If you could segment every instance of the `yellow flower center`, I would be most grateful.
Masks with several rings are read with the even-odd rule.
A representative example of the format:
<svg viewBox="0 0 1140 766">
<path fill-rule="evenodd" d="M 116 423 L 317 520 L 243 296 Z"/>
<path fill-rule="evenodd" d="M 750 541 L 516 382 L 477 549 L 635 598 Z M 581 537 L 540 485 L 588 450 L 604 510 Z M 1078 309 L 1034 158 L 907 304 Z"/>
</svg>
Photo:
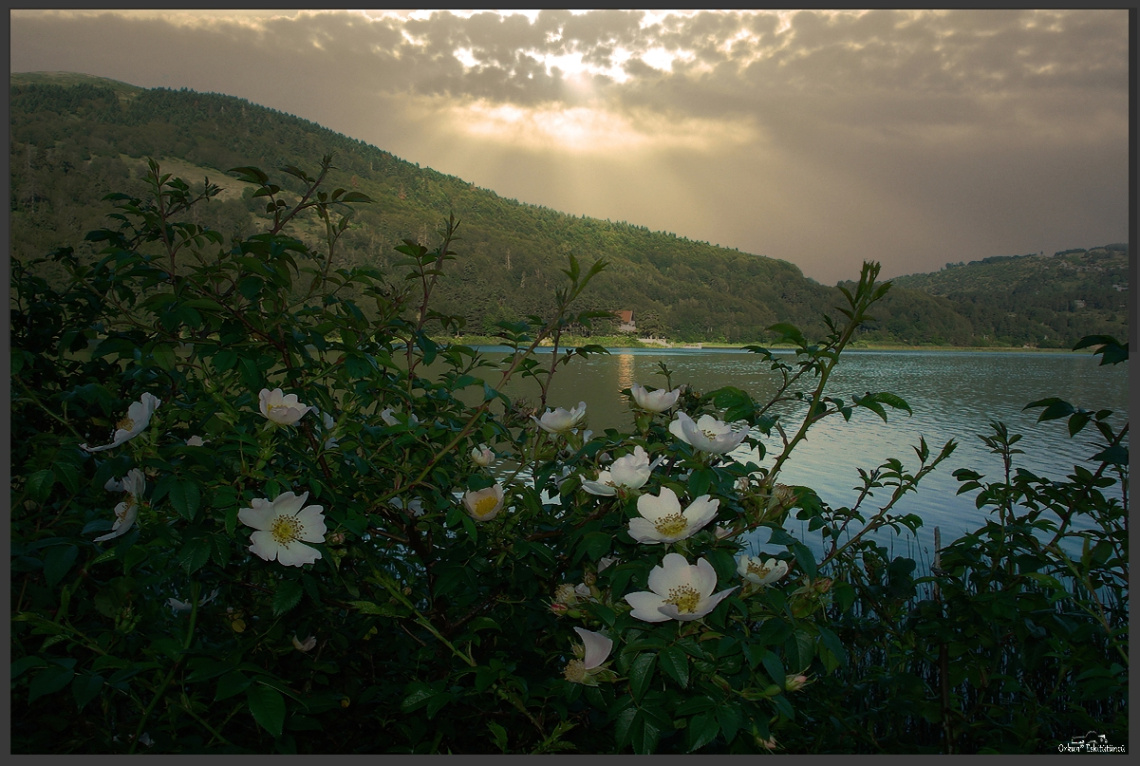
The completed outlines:
<svg viewBox="0 0 1140 766">
<path fill-rule="evenodd" d="M 116 424 L 116 428 L 122 430 L 129 431 L 133 430 L 134 426 L 134 421 L 129 417 L 125 417 Z"/>
<path fill-rule="evenodd" d="M 766 577 L 772 570 L 764 565 L 750 560 L 747 566 L 748 572 L 757 576 L 762 579 Z"/>
<path fill-rule="evenodd" d="M 684 532 L 688 527 L 688 521 L 679 512 L 662 517 L 655 522 L 655 528 L 661 535 L 665 536 L 674 537 Z"/>
<path fill-rule="evenodd" d="M 702 433 L 710 440 L 714 441 L 718 438 L 719 434 L 711 431 L 706 430 L 702 430 Z"/>
<path fill-rule="evenodd" d="M 482 518 L 493 512 L 498 503 L 497 498 L 493 495 L 488 495 L 478 500 L 475 504 L 474 509 L 474 513 L 478 518 Z"/>
<path fill-rule="evenodd" d="M 284 545 L 299 540 L 300 536 L 303 531 L 303 526 L 299 520 L 293 516 L 281 516 L 273 520 L 270 531 L 273 538 L 279 545 Z"/>
<path fill-rule="evenodd" d="M 668 597 L 663 602 L 675 605 L 680 613 L 692 613 L 696 612 L 700 601 L 700 594 L 692 586 L 684 585 L 670 589 Z"/>
<path fill-rule="evenodd" d="M 564 678 L 568 681 L 575 683 L 581 683 L 586 679 L 587 675 L 584 664 L 581 660 L 576 659 L 570 661 L 567 665 L 564 671 Z"/>
</svg>

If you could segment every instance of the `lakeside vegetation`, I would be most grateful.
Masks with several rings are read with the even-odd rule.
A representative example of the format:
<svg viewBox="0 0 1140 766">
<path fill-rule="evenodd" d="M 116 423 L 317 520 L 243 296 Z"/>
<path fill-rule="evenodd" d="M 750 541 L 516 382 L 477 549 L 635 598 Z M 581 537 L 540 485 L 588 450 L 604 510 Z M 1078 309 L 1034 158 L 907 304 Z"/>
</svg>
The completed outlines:
<svg viewBox="0 0 1140 766">
<path fill-rule="evenodd" d="M 826 331 L 818 317 L 833 310 L 835 290 L 807 278 L 790 262 L 723 248 L 628 223 L 577 217 L 506 198 L 298 118 L 227 95 L 143 88 L 70 73 L 14 74 L 10 81 L 11 252 L 25 262 L 62 245 L 75 244 L 78 257 L 94 260 L 95 245 L 81 243 L 84 233 L 107 224 L 104 195 L 116 190 L 138 195 L 144 188 L 149 156 L 199 190 L 204 176 L 221 189 L 194 217 L 228 239 L 256 232 L 263 209 L 254 187 L 227 171 L 244 164 L 279 169 L 298 158 L 334 154 L 329 182 L 372 198 L 377 204 L 355 212 L 338 244 L 338 266 L 380 268 L 394 280 L 402 278 L 398 246 L 408 238 L 430 247 L 452 213 L 461 222 L 456 233 L 462 254 L 438 280 L 433 297 L 439 312 L 456 317 L 467 335 L 492 335 L 498 322 L 517 322 L 550 311 L 541 298 L 560 283 L 562 264 L 572 254 L 586 267 L 602 258 L 611 265 L 582 300 L 587 311 L 632 311 L 639 336 L 659 335 L 676 344 L 743 344 L 776 340 L 769 327 L 789 322 L 817 335 Z M 1128 254 L 1126 246 L 1114 244 L 1048 255 L 985 258 L 951 265 L 934 275 L 900 277 L 853 342 L 919 347 L 1069 348 L 1084 335 L 1128 336 Z M 319 222 L 301 222 L 294 234 L 312 246 L 322 234 Z M 590 331 L 604 337 L 617 333 L 618 321 L 595 318 Z M 286 176 L 285 189 L 298 190 L 299 180 Z M 48 279 L 62 279 L 62 272 L 46 266 Z"/>
<path fill-rule="evenodd" d="M 730 386 L 698 392 L 667 372 L 660 390 L 631 385 L 629 427 L 593 434 L 585 429 L 586 408 L 546 408 L 546 393 L 564 361 L 535 357 L 546 339 L 582 357 L 597 347 L 567 348 L 571 333 L 602 317 L 579 302 L 608 267 L 567 258 L 544 315 L 496 326 L 513 355 L 497 363 L 464 345 L 433 341 L 432 324 L 455 330 L 461 320 L 432 310 L 434 289 L 457 253 L 448 230 L 434 249 L 402 243 L 404 279 L 392 286 L 375 269 L 334 267 L 338 245 L 367 195 L 327 185 L 329 158 L 316 170 L 288 166 L 298 192 L 251 165 L 235 170 L 270 211 L 250 234 L 228 238 L 194 219 L 219 186 L 197 192 L 150 161 L 143 195 L 113 195 L 114 225 L 89 232 L 94 262 L 69 245 L 12 268 L 11 684 L 13 752 L 24 754 L 655 753 L 1051 753 L 1092 731 L 1122 751 L 1128 742 L 1128 414 L 1050 397 L 1025 405 L 1072 437 L 1092 434 L 1088 457 L 1064 476 L 1038 475 L 1017 435 L 996 421 L 981 438 L 1005 468 L 993 477 L 957 468 L 960 492 L 975 492 L 985 523 L 937 549 L 929 576 L 874 533 L 913 534 L 924 522 L 896 505 L 956 451 L 953 440 L 932 449 L 922 437 L 908 454 L 862 471 L 849 505 L 831 506 L 810 487 L 782 484 L 781 468 L 819 421 L 841 424 L 854 414 L 890 419 L 912 407 L 889 390 L 837 399 L 828 384 L 866 321 L 892 290 L 873 263 L 828 299 L 841 307 L 819 336 L 784 322 L 771 330 L 794 354 L 752 347 L 754 361 L 780 382 L 766 401 Z M 1077 342 L 1111 365 L 1127 361 L 1128 343 L 1096 335 Z M 515 376 L 539 384 L 539 405 L 522 408 L 502 392 Z M 825 541 L 819 556 L 788 530 L 794 519 Z M 729 457 L 741 445 L 775 461 L 767 467 Z M 324 222 L 324 238 L 311 247 L 294 232 Z M 761 529 L 770 536 L 758 555 L 742 542 Z"/>
</svg>

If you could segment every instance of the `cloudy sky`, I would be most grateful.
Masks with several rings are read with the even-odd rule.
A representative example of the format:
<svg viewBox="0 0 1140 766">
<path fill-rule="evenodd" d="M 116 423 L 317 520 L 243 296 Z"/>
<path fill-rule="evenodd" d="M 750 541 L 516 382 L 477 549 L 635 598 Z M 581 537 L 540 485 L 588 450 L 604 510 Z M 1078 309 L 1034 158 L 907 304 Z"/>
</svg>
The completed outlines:
<svg viewBox="0 0 1140 766">
<path fill-rule="evenodd" d="M 947 262 L 1099 245 L 1128 240 L 1128 18 L 1126 10 L 622 11 L 75 11 L 11 11 L 11 71 L 79 71 L 139 85 L 226 93 L 303 117 L 426 166 L 519 200 L 577 214 L 623 221 L 789 261 L 823 284 L 856 277 L 862 259 L 880 260 L 885 277 L 939 269 Z"/>
</svg>

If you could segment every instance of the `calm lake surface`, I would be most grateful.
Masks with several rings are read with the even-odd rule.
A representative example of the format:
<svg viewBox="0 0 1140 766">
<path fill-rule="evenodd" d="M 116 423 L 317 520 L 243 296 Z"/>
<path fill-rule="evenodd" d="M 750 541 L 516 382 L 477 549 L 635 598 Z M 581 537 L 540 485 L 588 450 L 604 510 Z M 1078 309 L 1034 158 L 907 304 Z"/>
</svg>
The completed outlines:
<svg viewBox="0 0 1140 766">
<path fill-rule="evenodd" d="M 957 468 L 972 468 L 995 480 L 1002 475 L 1001 457 L 989 453 L 977 434 L 990 434 L 989 423 L 998 419 L 1023 436 L 1015 463 L 1039 475 L 1062 479 L 1095 452 L 1098 433 L 1090 424 L 1075 438 L 1069 438 L 1065 420 L 1035 423 L 1041 409 L 1021 410 L 1030 402 L 1055 395 L 1087 410 L 1112 409 L 1115 422 L 1123 422 L 1128 410 L 1128 365 L 1098 366 L 1099 358 L 1085 353 L 874 351 L 847 351 L 829 381 L 830 393 L 849 402 L 853 393 L 890 391 L 911 405 L 913 416 L 887 408 L 889 423 L 869 411 L 856 409 L 849 423 L 834 415 L 816 425 L 794 452 L 782 472 L 781 483 L 810 486 L 832 507 L 851 506 L 861 484 L 857 468 L 871 469 L 894 456 L 911 472 L 920 464 L 912 447 L 924 436 L 933 456 L 949 438 L 959 443 L 955 452 L 895 508 L 895 513 L 915 513 L 925 521 L 916 541 L 884 531 L 881 543 L 929 564 L 933 558 L 933 528 L 940 527 L 944 545 L 985 521 L 985 511 L 975 508 L 975 492 L 957 496 L 959 484 L 952 475 Z M 702 393 L 731 384 L 763 402 L 774 392 L 779 378 L 757 354 L 731 350 L 698 350 L 612 349 L 610 354 L 575 360 L 557 372 L 547 404 L 553 408 L 587 402 L 588 427 L 598 432 L 608 427 L 631 431 L 633 419 L 621 390 L 636 382 L 655 389 L 666 385 L 658 366 L 663 363 L 671 370 L 673 386 L 686 383 Z M 527 381 L 513 381 L 506 393 L 537 401 L 537 387 Z M 793 519 L 788 527 L 815 550 L 821 549 L 818 536 Z"/>
</svg>

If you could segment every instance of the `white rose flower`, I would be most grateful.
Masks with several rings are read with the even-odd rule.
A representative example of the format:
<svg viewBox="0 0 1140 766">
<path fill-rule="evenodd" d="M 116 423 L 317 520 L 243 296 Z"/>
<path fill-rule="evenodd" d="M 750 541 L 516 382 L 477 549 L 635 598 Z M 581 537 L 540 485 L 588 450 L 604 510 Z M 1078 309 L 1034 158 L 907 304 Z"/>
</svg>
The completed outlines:
<svg viewBox="0 0 1140 766">
<path fill-rule="evenodd" d="M 641 488 L 649 479 L 653 468 L 643 447 L 636 445 L 632 453 L 616 459 L 607 470 L 600 471 L 597 479 L 582 481 L 583 489 L 589 493 L 601 496 L 614 496 L 618 489 L 636 490 Z"/>
<path fill-rule="evenodd" d="M 105 486 L 109 491 L 121 490 L 127 492 L 127 498 L 114 508 L 115 518 L 110 532 L 94 539 L 95 542 L 101 542 L 120 537 L 128 531 L 136 521 L 140 502 L 145 491 L 146 483 L 144 474 L 140 469 L 134 468 L 129 471 L 127 476 L 121 481 L 111 479 Z"/>
<path fill-rule="evenodd" d="M 661 413 L 675 405 L 681 393 L 680 387 L 668 392 L 664 389 L 649 391 L 639 384 L 633 383 L 630 388 L 632 397 L 637 407 L 643 410 L 655 413 Z"/>
<path fill-rule="evenodd" d="M 303 543 L 323 543 L 326 530 L 322 506 L 317 505 L 305 506 L 309 492 L 299 496 L 292 492 L 284 492 L 273 501 L 261 498 L 252 499 L 250 508 L 240 508 L 238 517 L 241 522 L 255 529 L 251 536 L 250 551 L 266 561 L 276 560 L 285 566 L 300 566 L 313 563 L 323 557 L 320 551 Z"/>
<path fill-rule="evenodd" d="M 585 416 L 586 406 L 585 402 L 580 402 L 578 406 L 568 410 L 564 408 L 549 409 L 539 418 L 532 415 L 532 419 L 536 422 L 542 430 L 552 434 L 560 434 L 568 432 L 577 427 Z"/>
<path fill-rule="evenodd" d="M 149 393 L 143 393 L 139 401 L 129 405 L 127 416 L 118 422 L 112 434 L 112 443 L 92 448 L 85 443 L 79 446 L 89 452 L 98 452 L 111 449 L 118 446 L 140 434 L 148 426 L 154 412 L 161 404 L 161 400 Z"/>
<path fill-rule="evenodd" d="M 738 428 L 731 424 L 725 423 L 708 414 L 702 415 L 696 423 L 685 412 L 679 412 L 668 428 L 672 434 L 697 450 L 713 454 L 722 454 L 730 452 L 738 446 L 748 434 L 747 428 Z"/>
<path fill-rule="evenodd" d="M 688 538 L 714 518 L 719 505 L 719 500 L 714 500 L 707 494 L 696 499 L 683 512 L 675 491 L 664 486 L 658 496 L 647 494 L 640 496 L 637 506 L 640 517 L 631 519 L 629 523 L 629 533 L 636 541 L 650 544 L 675 542 Z"/>
<path fill-rule="evenodd" d="M 264 417 L 277 425 L 292 426 L 311 410 L 317 409 L 300 403 L 296 394 L 285 395 L 280 387 L 273 390 L 262 389 L 259 394 L 260 410 Z"/>
<path fill-rule="evenodd" d="M 785 576 L 789 570 L 788 562 L 770 557 L 766 561 L 758 557 L 747 555 L 740 555 L 738 559 L 737 571 L 744 580 L 761 586 L 769 584 Z"/>
<path fill-rule="evenodd" d="M 464 494 L 463 503 L 469 515 L 478 522 L 493 520 L 501 510 L 504 499 L 504 492 L 502 486 L 497 483 L 492 486 L 479 491 L 468 491 Z"/>
<path fill-rule="evenodd" d="M 495 455 L 485 444 L 481 444 L 477 447 L 471 449 L 470 456 L 472 461 L 477 465 L 481 467 L 488 467 L 495 461 Z"/>
<path fill-rule="evenodd" d="M 648 580 L 649 591 L 636 592 L 625 595 L 624 599 L 632 608 L 631 617 L 648 622 L 664 622 L 668 620 L 691 621 L 704 617 L 734 590 L 736 586 L 713 594 L 717 580 L 715 571 L 705 558 L 699 559 L 697 565 L 689 565 L 685 557 L 677 553 L 669 553 L 664 558 L 661 565 L 653 568 L 650 572 Z"/>
</svg>

